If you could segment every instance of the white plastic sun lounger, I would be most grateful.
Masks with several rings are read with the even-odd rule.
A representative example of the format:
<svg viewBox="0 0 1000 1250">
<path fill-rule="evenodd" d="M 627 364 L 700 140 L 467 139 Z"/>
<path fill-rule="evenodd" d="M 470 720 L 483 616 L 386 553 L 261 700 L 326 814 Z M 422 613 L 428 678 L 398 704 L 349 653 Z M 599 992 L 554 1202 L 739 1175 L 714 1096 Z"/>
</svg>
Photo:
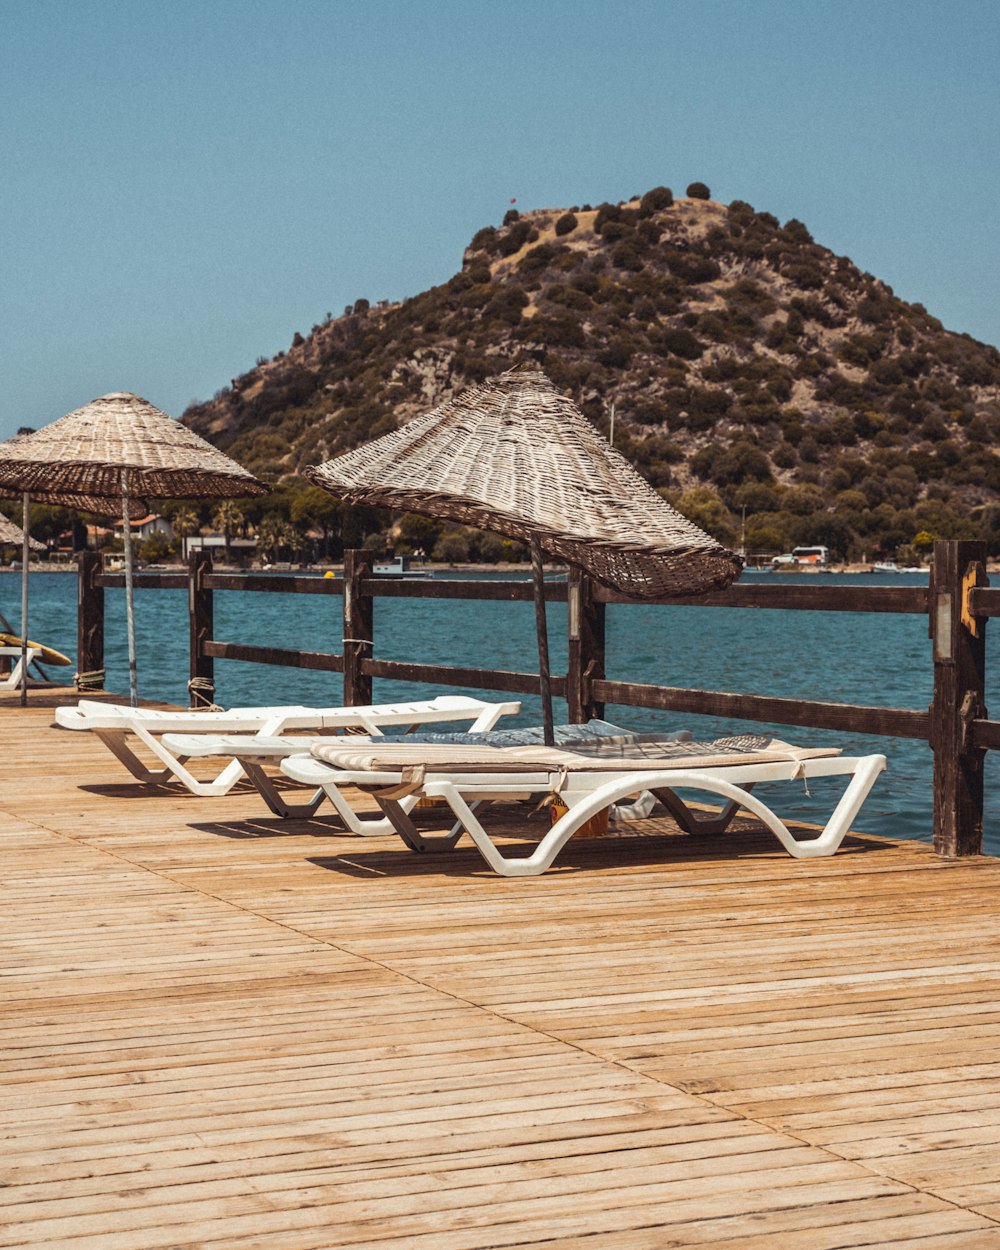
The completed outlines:
<svg viewBox="0 0 1000 1250">
<path fill-rule="evenodd" d="M 761 750 L 725 750 L 721 739 L 714 753 L 685 751 L 691 744 L 664 747 L 654 744 L 623 748 L 620 755 L 543 748 L 441 747 L 407 743 L 327 744 L 313 746 L 311 755 L 293 756 L 281 762 L 282 771 L 296 781 L 325 788 L 333 801 L 343 785 L 359 786 L 371 793 L 400 838 L 412 851 L 450 849 L 466 830 L 491 869 L 504 876 L 538 875 L 548 868 L 571 836 L 598 812 L 640 791 L 650 791 L 665 800 L 673 815 L 681 814 L 686 829 L 723 829 L 740 808 L 762 820 L 789 854 L 800 859 L 834 854 L 886 763 L 885 756 L 843 757 L 835 749 L 800 749 L 775 740 Z M 557 793 L 569 810 L 551 827 L 530 855 L 520 858 L 504 857 L 473 810 L 486 801 L 519 799 Z M 759 783 L 832 776 L 848 777 L 847 787 L 823 830 L 813 838 L 797 841 L 783 821 L 750 790 Z M 404 803 L 415 796 L 442 799 L 457 819 L 449 834 L 426 838 L 417 830 Z M 727 801 L 721 814 L 702 822 L 676 794 L 677 789 L 709 792 Z"/>
<path fill-rule="evenodd" d="M 310 730 L 316 733 L 360 733 L 377 738 L 388 728 L 399 730 L 452 722 L 470 723 L 476 733 L 491 729 L 502 716 L 519 714 L 519 702 L 486 702 L 470 696 L 440 696 L 431 700 L 367 706 L 318 708 L 299 705 L 233 708 L 228 711 L 176 711 L 139 708 L 82 699 L 77 705 L 56 708 L 56 724 L 64 729 L 92 731 L 139 782 L 158 785 L 175 780 L 194 794 L 207 797 L 227 794 L 244 774 L 244 768 L 234 757 L 210 780 L 199 780 L 185 766 L 188 756 L 174 753 L 162 740 L 165 734 L 257 734 L 264 738 L 283 736 L 286 730 Z M 164 767 L 151 769 L 136 752 L 129 738 L 137 739 Z"/>
</svg>

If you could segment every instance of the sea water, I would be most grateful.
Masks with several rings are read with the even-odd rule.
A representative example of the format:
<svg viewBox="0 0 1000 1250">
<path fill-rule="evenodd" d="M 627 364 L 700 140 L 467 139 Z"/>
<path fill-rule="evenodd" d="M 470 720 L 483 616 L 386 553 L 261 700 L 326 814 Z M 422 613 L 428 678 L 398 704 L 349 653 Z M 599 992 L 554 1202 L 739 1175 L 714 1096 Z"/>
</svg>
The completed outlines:
<svg viewBox="0 0 1000 1250">
<path fill-rule="evenodd" d="M 608 605 L 606 666 L 609 679 L 783 697 L 926 710 L 932 697 L 932 657 L 926 617 L 918 615 L 630 605 Z M 477 668 L 537 671 L 534 612 L 531 602 L 379 598 L 375 605 L 375 654 L 378 658 Z M 926 743 L 607 705 L 606 719 L 637 729 L 690 730 L 700 739 L 761 730 L 803 745 L 839 745 L 846 754 L 885 753 L 890 770 L 879 779 L 854 827 L 892 837 L 930 838 L 932 755 Z M 215 638 L 222 641 L 316 651 L 341 651 L 342 597 L 218 591 L 215 595 Z M 186 705 L 188 668 L 187 593 L 181 589 L 136 591 L 137 661 L 141 697 Z M 341 674 L 216 660 L 216 700 L 225 706 L 278 703 L 341 704 Z M 32 573 L 29 635 L 75 658 L 77 579 L 70 574 Z M 108 690 L 128 692 L 124 591 L 106 591 L 105 658 Z M 784 784 L 775 802 L 781 811 L 805 820 L 824 821 L 836 796 L 836 780 Z M 993 752 L 987 754 L 986 850 L 1000 855 L 1000 786 Z M 548 612 L 552 672 L 566 671 L 566 605 L 550 604 Z M 451 688 L 375 679 L 374 701 L 427 698 Z M 890 574 L 828 577 L 828 585 L 921 585 L 926 577 Z M 6 573 L 0 580 L 0 611 L 18 629 L 20 612 L 20 578 Z M 1000 648 L 987 641 L 987 706 L 1000 710 Z M 539 699 L 522 695 L 521 725 L 540 722 Z M 780 581 L 816 584 L 815 575 L 782 575 Z M 491 700 L 514 696 L 463 689 Z M 555 719 L 565 719 L 565 704 L 556 700 Z"/>
</svg>

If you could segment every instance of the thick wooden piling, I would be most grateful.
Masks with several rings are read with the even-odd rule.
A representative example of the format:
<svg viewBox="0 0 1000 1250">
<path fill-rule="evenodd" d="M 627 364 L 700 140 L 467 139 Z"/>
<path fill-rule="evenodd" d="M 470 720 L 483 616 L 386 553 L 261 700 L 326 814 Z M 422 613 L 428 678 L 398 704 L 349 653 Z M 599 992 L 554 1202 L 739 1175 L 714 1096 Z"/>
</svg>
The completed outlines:
<svg viewBox="0 0 1000 1250">
<path fill-rule="evenodd" d="M 205 643 L 214 638 L 214 603 L 213 590 L 207 586 L 206 579 L 211 575 L 213 566 L 211 553 L 203 550 L 190 552 L 188 564 L 188 585 L 190 640 L 190 679 L 189 683 L 190 705 L 194 707 L 214 702 L 214 658 L 205 651 Z"/>
<path fill-rule="evenodd" d="M 83 551 L 78 558 L 77 688 L 81 692 L 104 690 L 104 638 L 105 592 L 98 579 L 103 569 L 102 558 L 98 552 Z"/>
<path fill-rule="evenodd" d="M 370 577 L 373 561 L 371 554 L 360 550 L 349 550 L 344 553 L 343 638 L 344 702 L 346 706 L 364 706 L 372 704 L 372 676 L 364 670 L 365 661 L 371 661 L 373 654 L 373 626 L 374 622 L 373 597 L 362 589 L 362 580 Z"/>
<path fill-rule="evenodd" d="M 604 718 L 605 703 L 594 696 L 593 682 L 605 678 L 605 628 L 606 604 L 595 599 L 593 582 L 581 569 L 574 567 L 569 570 L 567 609 L 568 645 L 568 665 L 566 687 L 570 723 L 583 723 L 596 718 Z"/>
<path fill-rule="evenodd" d="M 970 591 L 985 580 L 986 544 L 978 541 L 948 541 L 935 544 L 929 630 L 933 641 L 934 693 L 930 719 L 930 742 L 934 755 L 933 835 L 936 852 L 947 857 L 974 855 L 982 851 L 985 751 L 972 743 L 972 722 L 988 717 L 985 705 L 985 618 L 973 616 L 970 609 Z"/>
</svg>

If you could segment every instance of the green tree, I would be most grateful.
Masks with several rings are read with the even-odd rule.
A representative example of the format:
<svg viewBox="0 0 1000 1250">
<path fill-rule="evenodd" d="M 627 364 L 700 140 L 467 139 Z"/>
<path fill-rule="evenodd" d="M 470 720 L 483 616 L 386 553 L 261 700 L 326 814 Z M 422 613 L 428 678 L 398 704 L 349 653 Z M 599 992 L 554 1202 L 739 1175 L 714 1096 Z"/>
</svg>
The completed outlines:
<svg viewBox="0 0 1000 1250">
<path fill-rule="evenodd" d="M 176 538 L 180 540 L 179 546 L 181 557 L 186 556 L 184 540 L 198 532 L 199 526 L 199 518 L 197 512 L 192 507 L 184 507 L 174 513 L 171 523 Z"/>
<path fill-rule="evenodd" d="M 291 560 L 295 560 L 300 557 L 306 546 L 306 537 L 300 527 L 289 521 L 285 521 L 280 524 L 279 535 L 281 548 L 286 552 Z"/>
<path fill-rule="evenodd" d="M 257 545 L 259 554 L 264 561 L 271 562 L 278 558 L 281 544 L 283 522 L 279 516 L 271 514 L 264 517 L 259 524 L 257 532 Z"/>
<path fill-rule="evenodd" d="M 331 557 L 330 545 L 331 537 L 339 531 L 342 518 L 342 503 L 325 490 L 317 486 L 308 486 L 294 496 L 290 510 L 290 521 L 300 527 L 319 529 L 322 537 L 324 556 L 328 561 Z"/>
<path fill-rule="evenodd" d="M 388 550 L 388 546 L 385 535 L 380 532 L 375 532 L 367 535 L 362 544 L 362 550 L 369 553 L 379 559 L 386 557 Z"/>
<path fill-rule="evenodd" d="M 709 487 L 693 487 L 670 499 L 674 506 L 684 516 L 695 523 L 715 538 L 731 546 L 735 544 L 737 537 L 736 529 L 732 515 L 718 494 Z"/>
<path fill-rule="evenodd" d="M 213 525 L 224 534 L 224 558 L 226 563 L 230 563 L 230 544 L 232 536 L 246 523 L 246 517 L 234 500 L 226 499 L 217 506 L 213 514 Z"/>
<path fill-rule="evenodd" d="M 933 548 L 934 540 L 933 534 L 926 530 L 920 530 L 915 536 L 913 540 L 913 546 L 922 554 L 926 554 Z"/>
<path fill-rule="evenodd" d="M 455 563 L 468 561 L 470 556 L 470 542 L 468 536 L 460 531 L 450 531 L 444 533 L 439 539 L 434 549 L 433 558 L 440 561 Z"/>
<path fill-rule="evenodd" d="M 150 563 L 162 562 L 171 551 L 171 541 L 163 531 L 155 530 L 139 544 L 138 553 L 140 559 Z"/>
</svg>

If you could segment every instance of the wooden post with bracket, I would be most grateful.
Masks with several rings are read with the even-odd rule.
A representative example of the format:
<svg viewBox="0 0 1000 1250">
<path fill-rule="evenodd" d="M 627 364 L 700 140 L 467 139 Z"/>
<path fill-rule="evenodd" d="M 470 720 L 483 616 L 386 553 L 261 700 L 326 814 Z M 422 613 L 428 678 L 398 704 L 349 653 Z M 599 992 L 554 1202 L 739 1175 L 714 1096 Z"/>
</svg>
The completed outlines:
<svg viewBox="0 0 1000 1250">
<path fill-rule="evenodd" d="M 566 695 L 570 723 L 584 723 L 592 719 L 603 719 L 605 710 L 604 703 L 594 699 L 592 690 L 593 682 L 605 678 L 605 622 L 606 604 L 595 601 L 591 578 L 577 566 L 571 565 L 569 570 L 567 602 L 568 620 L 568 665 Z"/>
<path fill-rule="evenodd" d="M 933 642 L 934 692 L 930 712 L 930 742 L 934 755 L 933 828 L 935 851 L 948 858 L 980 854 L 982 850 L 985 751 L 971 745 L 971 722 L 988 717 L 985 705 L 985 617 L 973 617 L 968 606 L 971 589 L 986 584 L 986 544 L 978 541 L 940 541 L 935 544 L 930 603 L 930 631 Z"/>
<path fill-rule="evenodd" d="M 362 590 L 363 581 L 372 576 L 373 556 L 368 552 L 350 549 L 344 552 L 343 637 L 343 658 L 344 702 L 346 706 L 367 706 L 372 703 L 373 682 L 370 674 L 364 671 L 364 664 L 373 657 L 374 603 L 373 597 Z"/>
</svg>

